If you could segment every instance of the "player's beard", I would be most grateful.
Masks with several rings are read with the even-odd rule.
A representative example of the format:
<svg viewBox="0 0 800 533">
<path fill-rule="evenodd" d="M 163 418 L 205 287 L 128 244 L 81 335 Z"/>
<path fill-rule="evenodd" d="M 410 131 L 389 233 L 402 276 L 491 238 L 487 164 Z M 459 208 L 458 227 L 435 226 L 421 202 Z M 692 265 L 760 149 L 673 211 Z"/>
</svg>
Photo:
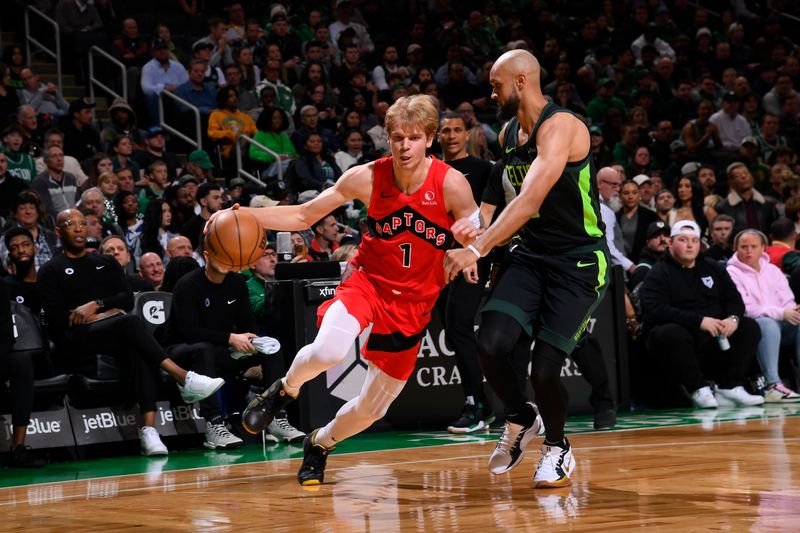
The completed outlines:
<svg viewBox="0 0 800 533">
<path fill-rule="evenodd" d="M 516 89 L 512 87 L 511 93 L 505 103 L 501 104 L 498 109 L 497 115 L 500 122 L 503 123 L 515 117 L 519 111 L 521 100 L 519 94 Z"/>
<path fill-rule="evenodd" d="M 24 278 L 28 273 L 35 260 L 34 256 L 24 261 L 13 258 L 9 258 L 15 267 L 15 277 L 20 280 Z"/>
<path fill-rule="evenodd" d="M 615 194 L 606 202 L 608 206 L 614 213 L 618 213 L 623 207 L 621 199 L 619 195 Z"/>
</svg>

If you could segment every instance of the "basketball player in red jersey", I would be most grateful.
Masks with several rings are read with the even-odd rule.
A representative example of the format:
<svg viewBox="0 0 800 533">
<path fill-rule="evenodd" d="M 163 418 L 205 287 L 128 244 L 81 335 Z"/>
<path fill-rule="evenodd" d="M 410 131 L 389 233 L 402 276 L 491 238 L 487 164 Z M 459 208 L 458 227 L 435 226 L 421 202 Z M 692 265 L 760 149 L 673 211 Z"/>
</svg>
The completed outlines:
<svg viewBox="0 0 800 533">
<path fill-rule="evenodd" d="M 385 119 L 392 155 L 374 162 L 354 167 L 343 174 L 336 183 L 313 200 L 302 205 L 252 209 L 261 224 L 269 229 L 289 231 L 305 229 L 347 201 L 357 198 L 366 204 L 370 234 L 365 236 L 334 297 L 318 309 L 319 331 L 314 341 L 299 351 L 285 377 L 277 381 L 260 397 L 251 402 L 243 415 L 243 423 L 248 431 L 256 434 L 297 396 L 302 385 L 342 361 L 358 336 L 369 324 L 374 325 L 362 355 L 369 362 L 367 376 L 359 395 L 345 404 L 329 424 L 310 433 L 304 441 L 304 458 L 297 480 L 303 485 L 322 484 L 327 456 L 337 443 L 364 430 L 384 415 L 392 402 L 400 393 L 414 369 L 420 343 L 439 292 L 446 283 L 442 266 L 445 254 L 453 239 L 449 229 L 455 220 L 467 217 L 480 227 L 479 213 L 468 182 L 461 173 L 425 153 L 432 143 L 438 124 L 438 113 L 427 95 L 400 98 L 388 111 Z M 477 279 L 477 270 L 469 273 Z"/>
</svg>

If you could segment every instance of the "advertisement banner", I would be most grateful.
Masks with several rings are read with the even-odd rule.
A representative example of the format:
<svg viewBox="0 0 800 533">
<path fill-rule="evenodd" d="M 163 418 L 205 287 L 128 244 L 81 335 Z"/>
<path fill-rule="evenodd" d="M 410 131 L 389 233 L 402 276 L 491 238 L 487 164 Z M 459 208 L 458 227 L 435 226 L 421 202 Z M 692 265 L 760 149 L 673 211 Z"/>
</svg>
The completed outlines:
<svg viewBox="0 0 800 533">
<path fill-rule="evenodd" d="M 30 446 L 34 449 L 54 448 L 70 446 L 74 446 L 75 442 L 70 424 L 69 415 L 66 408 L 31 413 L 30 420 L 27 430 L 25 444 Z M 0 425 L 2 425 L 0 443 L 0 453 L 9 451 L 13 437 L 13 431 L 10 414 L 0 415 Z"/>
</svg>

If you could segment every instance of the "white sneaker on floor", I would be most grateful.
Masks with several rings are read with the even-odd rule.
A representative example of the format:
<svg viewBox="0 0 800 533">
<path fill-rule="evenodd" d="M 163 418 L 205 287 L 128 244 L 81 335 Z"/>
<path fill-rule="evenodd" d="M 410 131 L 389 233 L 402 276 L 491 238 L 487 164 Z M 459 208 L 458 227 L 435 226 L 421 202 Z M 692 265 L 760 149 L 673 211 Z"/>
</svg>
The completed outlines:
<svg viewBox="0 0 800 533">
<path fill-rule="evenodd" d="M 268 434 L 275 437 L 280 441 L 291 443 L 301 443 L 305 437 L 305 433 L 297 429 L 290 424 L 288 420 L 285 412 L 281 412 L 267 427 L 266 430 Z"/>
<path fill-rule="evenodd" d="M 780 382 L 767 387 L 765 394 L 765 403 L 795 403 L 800 402 L 800 394 L 790 389 L 781 383 Z"/>
<path fill-rule="evenodd" d="M 750 394 L 741 386 L 737 386 L 731 389 L 726 389 L 716 388 L 714 395 L 720 407 L 735 407 L 760 405 L 764 403 L 764 397 Z"/>
<path fill-rule="evenodd" d="M 239 446 L 244 442 L 240 438 L 232 434 L 223 423 L 217 424 L 211 424 L 210 422 L 206 422 L 205 437 L 204 447 L 211 449 L 231 449 Z"/>
<path fill-rule="evenodd" d="M 698 389 L 691 394 L 691 399 L 695 408 L 705 409 L 710 408 L 717 408 L 720 404 L 709 386 L 705 386 Z"/>
<path fill-rule="evenodd" d="M 568 442 L 566 447 L 553 446 L 544 444 L 541 447 L 542 454 L 533 479 L 533 484 L 534 488 L 557 488 L 567 486 L 571 484 L 570 476 L 575 467 L 575 460 L 571 451 L 571 447 Z"/>
<path fill-rule="evenodd" d="M 141 454 L 145 456 L 162 456 L 168 454 L 168 450 L 161 440 L 158 432 L 153 427 L 145 426 L 139 430 L 139 434 L 141 447 Z"/>
<path fill-rule="evenodd" d="M 225 382 L 223 378 L 212 378 L 188 370 L 183 386 L 177 385 L 183 400 L 189 404 L 207 398 L 219 390 Z"/>
<path fill-rule="evenodd" d="M 533 423 L 527 427 L 507 420 L 502 434 L 489 460 L 489 471 L 494 474 L 501 474 L 509 471 L 518 465 L 524 456 L 525 449 L 532 438 L 538 434 L 544 426 L 536 405 L 528 401 L 527 405 L 531 406 L 535 415 Z"/>
</svg>

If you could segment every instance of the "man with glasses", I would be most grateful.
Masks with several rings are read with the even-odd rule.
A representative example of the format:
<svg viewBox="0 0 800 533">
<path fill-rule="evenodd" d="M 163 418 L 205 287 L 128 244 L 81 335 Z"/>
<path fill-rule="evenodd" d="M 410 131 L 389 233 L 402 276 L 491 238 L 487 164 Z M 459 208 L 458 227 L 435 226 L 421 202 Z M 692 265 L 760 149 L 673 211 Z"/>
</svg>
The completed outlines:
<svg viewBox="0 0 800 533">
<path fill-rule="evenodd" d="M 597 172 L 598 189 L 600 197 L 601 215 L 606 228 L 605 236 L 610 252 L 612 265 L 621 265 L 626 272 L 631 273 L 635 271 L 636 265 L 624 255 L 624 242 L 621 231 L 616 219 L 616 213 L 622 208 L 620 193 L 623 180 L 618 171 L 610 167 L 604 167 Z"/>
<path fill-rule="evenodd" d="M 64 154 L 64 171 L 69 173 L 75 176 L 78 186 L 82 186 L 88 179 L 88 177 L 83 170 L 78 160 L 71 156 Z M 64 136 L 62 132 L 56 129 L 50 129 L 45 132 L 43 137 L 44 141 L 44 151 L 53 146 L 63 149 L 64 143 Z M 46 171 L 46 167 L 43 156 L 35 159 L 36 175 Z"/>
</svg>

